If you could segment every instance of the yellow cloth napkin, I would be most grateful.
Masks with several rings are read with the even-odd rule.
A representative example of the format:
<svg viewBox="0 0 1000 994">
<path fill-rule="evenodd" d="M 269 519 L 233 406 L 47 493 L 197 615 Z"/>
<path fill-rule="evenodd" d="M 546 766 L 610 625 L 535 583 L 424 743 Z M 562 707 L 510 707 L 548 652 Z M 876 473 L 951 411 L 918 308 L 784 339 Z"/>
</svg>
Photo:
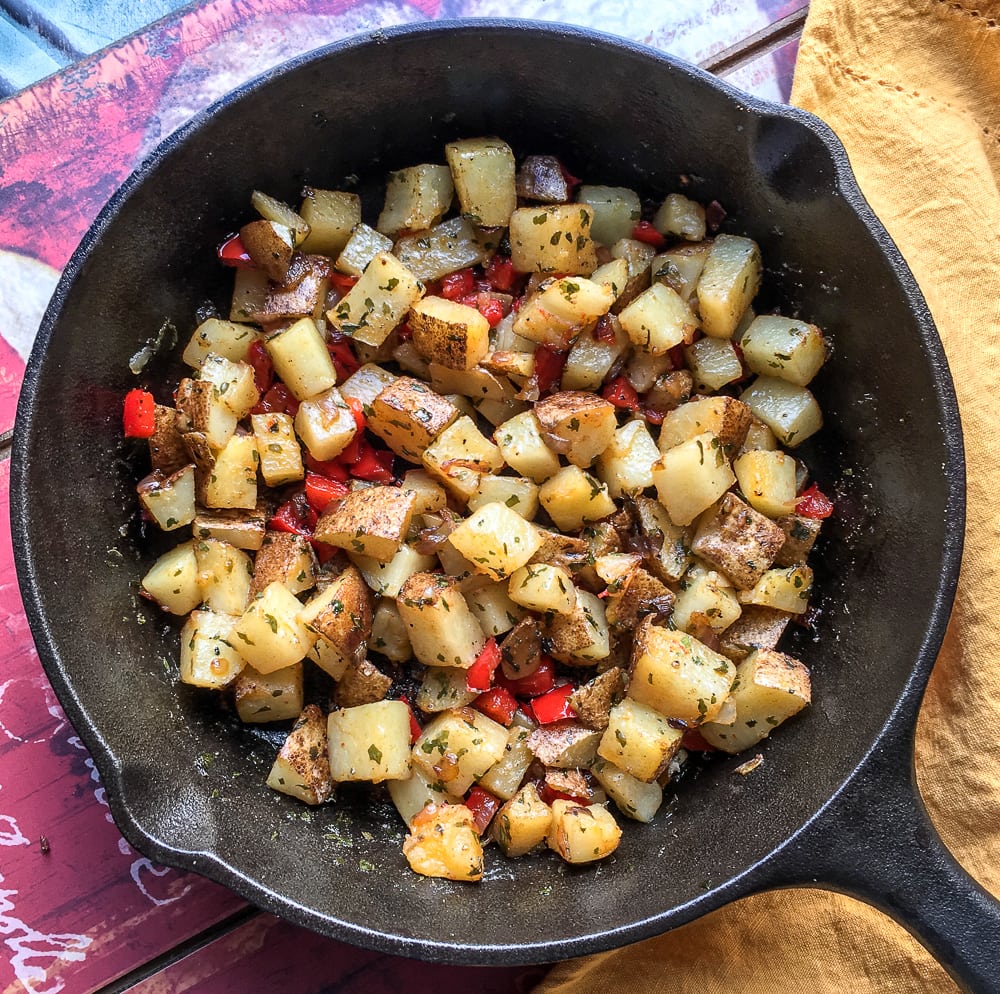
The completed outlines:
<svg viewBox="0 0 1000 994">
<path fill-rule="evenodd" d="M 1000 3 L 995 0 L 813 0 L 800 50 L 791 100 L 827 121 L 845 144 L 862 191 L 902 251 L 926 297 L 947 352 L 963 419 L 968 473 L 968 525 L 960 585 L 950 627 L 924 702 L 917 734 L 917 778 L 932 819 L 955 856 L 988 890 L 1000 895 L 1000 548 L 998 542 L 1000 407 Z M 890 919 L 864 904 L 820 890 L 791 890 L 752 896 L 659 938 L 609 953 L 557 965 L 534 994 L 641 994 L 781 992 L 903 994 L 957 991 L 956 985 L 922 947 Z"/>
</svg>

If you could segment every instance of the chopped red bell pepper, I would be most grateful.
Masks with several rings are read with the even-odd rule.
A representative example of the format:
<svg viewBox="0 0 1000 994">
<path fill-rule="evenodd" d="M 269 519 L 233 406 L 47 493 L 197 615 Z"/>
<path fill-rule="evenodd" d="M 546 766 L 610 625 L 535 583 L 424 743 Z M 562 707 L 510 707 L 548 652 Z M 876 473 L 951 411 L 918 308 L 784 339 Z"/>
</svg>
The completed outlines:
<svg viewBox="0 0 1000 994">
<path fill-rule="evenodd" d="M 467 680 L 467 688 L 471 691 L 485 692 L 491 688 L 494 673 L 501 661 L 501 654 L 495 638 L 491 637 L 480 652 L 476 659 L 466 672 Z"/>
<path fill-rule="evenodd" d="M 411 341 L 413 336 L 412 328 L 406 320 L 396 329 L 396 334 L 398 339 L 401 343 L 404 342 Z"/>
<path fill-rule="evenodd" d="M 486 830 L 502 803 L 498 797 L 478 786 L 474 786 L 464 800 L 465 806 L 469 808 L 472 813 L 474 827 L 481 836 Z"/>
<path fill-rule="evenodd" d="M 531 703 L 532 713 L 539 724 L 550 724 L 557 721 L 575 718 L 577 714 L 568 701 L 575 689 L 574 684 L 568 683 L 563 685 L 555 687 L 546 693 L 534 699 Z"/>
<path fill-rule="evenodd" d="M 277 382 L 265 393 L 251 410 L 252 414 L 283 413 L 294 417 L 298 411 L 299 403 L 288 388 L 282 382 Z"/>
<path fill-rule="evenodd" d="M 560 160 L 559 163 L 559 168 L 570 191 L 581 184 L 582 180 L 574 176 Z"/>
<path fill-rule="evenodd" d="M 491 328 L 496 327 L 504 317 L 503 308 L 501 301 L 486 294 L 480 293 L 477 307 L 481 314 L 485 317 Z"/>
<path fill-rule="evenodd" d="M 636 240 L 641 241 L 652 246 L 657 249 L 662 248 L 666 243 L 666 238 L 648 221 L 640 221 L 633 229 L 631 237 Z"/>
<path fill-rule="evenodd" d="M 474 292 L 476 288 L 474 274 L 470 267 L 447 275 L 440 280 L 439 295 L 450 300 L 458 300 Z"/>
<path fill-rule="evenodd" d="M 834 505 L 819 488 L 815 483 L 800 495 L 796 502 L 796 514 L 815 519 L 825 519 L 831 516 L 834 510 Z"/>
<path fill-rule="evenodd" d="M 480 694 L 472 703 L 472 707 L 504 726 L 509 727 L 517 710 L 518 704 L 513 695 L 505 687 L 497 686 Z"/>
<path fill-rule="evenodd" d="M 533 673 L 514 680 L 506 678 L 502 673 L 497 675 L 496 682 L 518 698 L 542 696 L 554 687 L 554 663 L 549 657 L 543 656 L 539 665 Z"/>
<path fill-rule="evenodd" d="M 123 428 L 125 437 L 132 438 L 150 438 L 155 432 L 155 401 L 152 393 L 136 388 L 129 391 L 125 396 L 123 404 Z"/>
<path fill-rule="evenodd" d="M 334 460 L 322 461 L 315 459 L 310 453 L 306 452 L 305 457 L 306 466 L 310 471 L 340 482 L 346 482 L 349 478 L 349 474 L 345 466 L 335 459 Z"/>
<path fill-rule="evenodd" d="M 341 383 L 360 368 L 361 364 L 358 360 L 349 342 L 345 339 L 335 339 L 327 343 L 327 349 L 333 362 L 337 377 L 337 382 Z"/>
<path fill-rule="evenodd" d="M 268 521 L 268 527 L 274 530 L 298 534 L 310 538 L 318 518 L 316 512 L 309 506 L 304 493 L 300 492 L 293 498 L 280 505 Z"/>
<path fill-rule="evenodd" d="M 248 347 L 247 362 L 253 367 L 256 387 L 261 395 L 265 394 L 271 387 L 274 381 L 275 375 L 273 363 L 262 341 L 255 338 Z"/>
<path fill-rule="evenodd" d="M 235 234 L 222 243 L 217 249 L 217 257 L 223 265 L 238 268 L 256 268 L 255 264 L 246 249 L 239 234 Z"/>
<path fill-rule="evenodd" d="M 556 800 L 565 800 L 581 806 L 588 806 L 593 803 L 593 799 L 589 796 L 585 797 L 557 790 L 552 787 L 548 783 L 543 783 L 538 791 L 540 799 L 545 803 L 550 805 Z"/>
<path fill-rule="evenodd" d="M 615 407 L 635 412 L 640 406 L 638 393 L 625 376 L 618 376 L 603 387 L 601 393 L 602 397 L 612 403 Z"/>
<path fill-rule="evenodd" d="M 609 315 L 604 315 L 598 321 L 592 333 L 594 340 L 606 344 L 613 345 L 617 342 L 613 323 Z"/>
<path fill-rule="evenodd" d="M 305 479 L 305 495 L 310 506 L 318 515 L 323 513 L 332 500 L 345 497 L 349 491 L 346 484 L 315 473 L 308 472 Z"/>
<path fill-rule="evenodd" d="M 665 413 L 651 408 L 645 408 L 643 412 L 644 417 L 647 422 L 654 425 L 661 425 L 663 422 L 665 417 Z"/>
<path fill-rule="evenodd" d="M 351 475 L 358 479 L 381 483 L 392 483 L 396 481 L 392 470 L 394 457 L 392 452 L 387 450 L 377 450 L 359 433 L 352 442 L 359 441 L 358 450 L 358 457 L 351 466 L 350 471 Z"/>
<path fill-rule="evenodd" d="M 357 283 L 358 277 L 352 275 L 344 274 L 334 270 L 329 275 L 329 282 L 340 294 L 344 295 Z"/>
<path fill-rule="evenodd" d="M 509 292 L 516 282 L 518 275 L 509 257 L 498 254 L 494 254 L 489 261 L 485 269 L 485 278 L 493 289 L 502 292 Z"/>
<path fill-rule="evenodd" d="M 367 419 L 362 401 L 355 397 L 349 397 L 345 399 L 347 404 L 351 410 L 357 427 L 358 432 L 365 430 Z"/>
<path fill-rule="evenodd" d="M 533 378 L 538 388 L 539 396 L 543 396 L 551 390 L 557 388 L 568 356 L 568 350 L 562 350 L 550 345 L 542 344 L 535 349 Z"/>
<path fill-rule="evenodd" d="M 416 717 L 411 703 L 408 697 L 404 694 L 400 694 L 398 697 L 399 700 L 406 704 L 409 716 L 411 740 L 411 744 L 417 740 L 422 733 L 422 728 Z"/>
<path fill-rule="evenodd" d="M 682 747 L 690 751 L 698 751 L 705 752 L 716 751 L 715 747 L 709 744 L 703 737 L 699 729 L 692 728 L 685 731 L 681 741 Z"/>
</svg>

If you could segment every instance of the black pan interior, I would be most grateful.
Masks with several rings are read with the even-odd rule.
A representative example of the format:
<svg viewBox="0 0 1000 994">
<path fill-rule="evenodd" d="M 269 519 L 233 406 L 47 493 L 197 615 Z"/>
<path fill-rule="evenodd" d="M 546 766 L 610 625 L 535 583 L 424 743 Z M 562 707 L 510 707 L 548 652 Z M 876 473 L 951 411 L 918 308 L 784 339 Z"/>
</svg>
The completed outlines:
<svg viewBox="0 0 1000 994">
<path fill-rule="evenodd" d="M 30 366 L 19 419 L 13 496 L 25 597 L 43 660 L 64 704 L 96 755 L 120 824 L 134 842 L 163 861 L 200 870 L 296 921 L 363 945 L 449 961 L 512 962 L 576 955 L 663 931 L 739 892 L 734 882 L 800 828 L 844 782 L 881 730 L 921 658 L 940 585 L 949 501 L 946 376 L 932 327 L 891 246 L 847 177 L 844 151 L 805 115 L 747 100 L 662 57 L 572 30 L 469 23 L 383 35 L 321 53 L 225 102 L 169 143 L 104 214 L 56 295 Z M 249 216 L 249 192 L 256 187 L 295 203 L 303 184 L 337 188 L 354 174 L 374 211 L 373 192 L 389 168 L 441 159 L 448 139 L 494 132 L 519 153 L 554 152 L 587 181 L 631 186 L 654 198 L 679 189 L 726 207 L 725 229 L 757 238 L 769 268 L 763 305 L 799 313 L 827 329 L 835 354 L 814 385 L 829 422 L 821 441 L 804 452 L 816 478 L 839 499 L 822 548 L 818 631 L 795 633 L 791 646 L 813 669 L 815 705 L 764 745 L 765 763 L 749 777 L 732 774 L 738 759 L 714 763 L 676 789 L 676 796 L 651 826 L 628 825 L 620 851 L 603 865 L 579 872 L 546 857 L 509 863 L 490 853 L 488 878 L 479 888 L 420 878 L 408 872 L 400 851 L 401 829 L 387 802 L 371 807 L 366 792 L 343 789 L 333 805 L 313 812 L 264 789 L 262 782 L 274 752 L 266 738 L 243 732 L 205 695 L 174 685 L 175 632 L 133 596 L 142 565 L 131 535 L 120 535 L 135 473 L 120 442 L 120 397 L 133 384 L 128 358 L 169 319 L 186 341 L 201 305 L 226 306 L 229 279 L 214 262 L 214 247 Z"/>
</svg>

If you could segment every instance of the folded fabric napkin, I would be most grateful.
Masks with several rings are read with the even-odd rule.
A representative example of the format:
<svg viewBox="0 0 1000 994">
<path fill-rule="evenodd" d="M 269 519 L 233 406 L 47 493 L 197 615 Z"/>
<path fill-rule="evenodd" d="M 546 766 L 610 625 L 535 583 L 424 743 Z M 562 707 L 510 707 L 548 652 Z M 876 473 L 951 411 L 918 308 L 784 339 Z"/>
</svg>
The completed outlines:
<svg viewBox="0 0 1000 994">
<path fill-rule="evenodd" d="M 799 53 L 792 101 L 829 122 L 846 147 L 860 187 L 906 258 L 927 300 L 945 347 L 957 391 L 964 431 L 968 474 L 968 523 L 960 584 L 950 626 L 924 701 L 917 733 L 917 780 L 933 821 L 960 863 L 994 894 L 1000 894 L 1000 635 L 1000 547 L 998 543 L 1000 399 L 1000 4 L 994 0 L 813 0 Z M 926 951 L 899 926 L 874 909 L 845 897 L 820 890 L 789 890 L 752 896 L 654 940 L 556 966 L 534 994 L 572 994 L 595 991 L 652 994 L 791 991 L 912 994 L 956 991 L 956 985 Z"/>
</svg>

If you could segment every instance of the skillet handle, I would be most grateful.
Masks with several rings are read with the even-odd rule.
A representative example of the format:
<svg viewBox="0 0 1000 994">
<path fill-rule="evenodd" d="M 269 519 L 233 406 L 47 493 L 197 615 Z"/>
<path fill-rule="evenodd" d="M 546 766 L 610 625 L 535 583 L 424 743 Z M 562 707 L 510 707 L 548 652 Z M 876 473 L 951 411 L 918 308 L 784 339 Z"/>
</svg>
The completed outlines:
<svg viewBox="0 0 1000 994">
<path fill-rule="evenodd" d="M 906 750 L 884 747 L 870 757 L 861 773 L 817 820 L 801 847 L 781 861 L 794 874 L 785 881 L 814 884 L 845 893 L 880 909 L 906 928 L 930 951 L 964 991 L 974 994 L 1000 994 L 1000 902 L 983 889 L 956 861 L 933 828 L 918 790 L 912 762 L 912 737 Z"/>
</svg>

